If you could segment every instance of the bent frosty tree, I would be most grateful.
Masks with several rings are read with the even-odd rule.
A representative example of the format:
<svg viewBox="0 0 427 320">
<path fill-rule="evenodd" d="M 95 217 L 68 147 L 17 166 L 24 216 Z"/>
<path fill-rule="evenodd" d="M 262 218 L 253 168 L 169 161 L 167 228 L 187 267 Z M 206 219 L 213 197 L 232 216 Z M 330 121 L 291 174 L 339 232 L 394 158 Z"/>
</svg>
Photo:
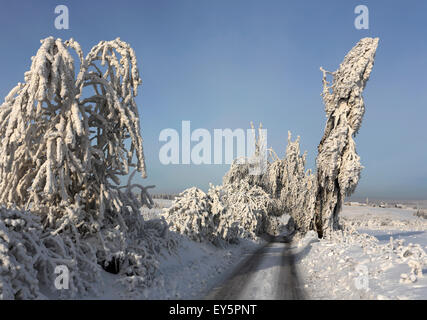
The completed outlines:
<svg viewBox="0 0 427 320">
<path fill-rule="evenodd" d="M 0 219 L 5 223 L 0 223 L 0 297 L 29 298 L 40 298 L 39 283 L 50 287 L 53 283 L 54 267 L 59 264 L 68 266 L 70 273 L 70 295 L 92 291 L 98 282 L 100 265 L 107 269 L 114 263 L 116 272 L 120 272 L 129 285 L 149 285 L 156 275 L 157 257 L 163 247 L 171 249 L 175 242 L 168 236 L 166 224 L 160 220 L 144 221 L 139 210 L 143 203 L 150 205 L 152 201 L 144 187 L 129 182 L 127 186 L 119 187 L 119 177 L 127 174 L 134 168 L 131 178 L 137 171 L 146 176 L 138 110 L 134 99 L 141 83 L 135 53 L 129 45 L 119 39 L 99 42 L 85 58 L 78 43 L 73 40 L 64 41 L 50 37 L 41 41 L 42 45 L 32 60 L 31 69 L 25 75 L 25 83 L 19 84 L 9 93 L 0 109 Z M 142 202 L 131 193 L 135 187 L 140 189 Z M 24 293 L 20 288 L 26 284 L 33 289 Z M 21 243 L 17 249 L 15 243 Z"/>
<path fill-rule="evenodd" d="M 327 120 L 325 131 L 318 147 L 317 168 L 317 186 L 314 227 L 317 231 L 320 237 L 339 228 L 338 215 L 341 209 L 344 197 L 352 194 L 357 186 L 362 168 L 359 155 L 357 155 L 353 138 L 360 128 L 365 110 L 362 94 L 373 67 L 375 55 L 379 39 L 364 38 L 348 53 L 336 72 L 328 72 L 322 69 L 323 75 L 323 98 Z M 326 79 L 328 73 L 334 78 L 330 86 Z"/>
<path fill-rule="evenodd" d="M 120 214 L 123 202 L 136 208 L 136 204 L 109 181 L 119 184 L 118 176 L 128 174 L 130 167 L 135 166 L 132 161 L 136 157 L 136 168 L 145 177 L 145 166 L 137 106 L 134 100 L 141 81 L 139 76 L 135 54 L 128 44 L 117 39 L 113 41 L 101 41 L 85 58 L 78 43 L 72 40 L 64 42 L 51 36 L 41 41 L 42 45 L 32 61 L 31 69 L 25 75 L 25 84 L 19 84 L 9 93 L 0 109 L 0 203 L 11 204 L 36 211 L 43 216 L 45 225 L 60 227 L 62 223 L 73 220 L 77 226 L 92 229 L 98 229 L 108 209 Z M 76 69 L 70 48 L 77 54 L 80 64 Z M 125 141 L 129 137 L 131 141 L 130 151 L 125 146 Z"/>
</svg>

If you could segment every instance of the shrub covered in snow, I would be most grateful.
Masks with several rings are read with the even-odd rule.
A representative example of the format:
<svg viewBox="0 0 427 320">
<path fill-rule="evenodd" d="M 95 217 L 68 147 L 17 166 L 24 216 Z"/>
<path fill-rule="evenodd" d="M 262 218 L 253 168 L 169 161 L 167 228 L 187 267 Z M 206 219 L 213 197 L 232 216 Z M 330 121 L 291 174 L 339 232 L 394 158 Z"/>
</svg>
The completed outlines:
<svg viewBox="0 0 427 320">
<path fill-rule="evenodd" d="M 273 202 L 270 196 L 259 186 L 252 186 L 245 179 L 239 183 L 227 184 L 222 187 L 224 193 L 223 200 L 227 213 L 224 219 L 230 219 L 237 224 L 239 237 L 255 239 L 261 234 L 267 231 L 267 227 L 269 223 L 269 217 L 273 207 Z"/>
<path fill-rule="evenodd" d="M 8 210 L 2 206 L 0 209 L 0 299 L 31 299 L 40 298 L 42 295 L 40 291 L 38 276 L 43 275 L 35 270 L 36 265 L 46 273 L 46 268 L 51 268 L 47 273 L 53 273 L 53 268 L 49 263 L 45 248 L 40 239 L 42 227 L 38 218 L 28 213 L 13 209 Z"/>
<path fill-rule="evenodd" d="M 246 181 L 239 184 L 231 184 L 224 186 L 211 186 L 207 194 L 201 190 L 194 187 L 186 190 L 177 197 L 170 208 L 165 209 L 164 217 L 168 222 L 172 231 L 183 234 L 196 241 L 202 241 L 207 240 L 217 245 L 223 242 L 234 242 L 241 238 L 247 238 L 254 239 L 266 230 L 266 225 L 269 214 L 272 208 L 272 200 L 262 188 L 255 186 L 250 186 Z"/>
<path fill-rule="evenodd" d="M 427 209 L 418 209 L 416 213 L 414 215 L 418 217 L 420 217 L 426 219 L 427 219 Z"/>
<path fill-rule="evenodd" d="M 188 236 L 190 239 L 201 242 L 206 240 L 211 242 L 216 245 L 220 245 L 224 242 L 236 242 L 238 235 L 238 229 L 235 221 L 231 219 L 226 208 L 223 197 L 221 187 L 217 187 L 211 186 L 208 194 L 195 187 L 187 189 L 177 196 L 173 202 L 171 207 L 164 210 L 164 216 L 170 226 L 170 230 Z"/>
<path fill-rule="evenodd" d="M 214 216 L 211 212 L 211 199 L 207 194 L 198 188 L 192 187 L 193 188 L 187 189 L 178 195 L 173 202 L 170 208 L 165 209 L 165 218 L 169 223 L 171 231 L 186 235 L 193 240 L 198 241 L 202 241 L 206 239 L 213 240 L 213 235 L 216 228 L 214 221 Z"/>
<path fill-rule="evenodd" d="M 54 271 L 56 266 L 61 265 L 65 266 L 70 270 L 69 294 L 73 295 L 79 291 L 84 292 L 94 292 L 95 282 L 99 280 L 99 266 L 96 259 L 94 248 L 88 243 L 77 243 L 69 236 L 61 236 L 57 234 L 44 232 L 39 217 L 31 213 L 2 207 L 0 213 L 0 299 L 37 299 L 45 297 L 40 291 L 41 287 L 48 289 L 53 289 L 55 275 Z"/>
</svg>

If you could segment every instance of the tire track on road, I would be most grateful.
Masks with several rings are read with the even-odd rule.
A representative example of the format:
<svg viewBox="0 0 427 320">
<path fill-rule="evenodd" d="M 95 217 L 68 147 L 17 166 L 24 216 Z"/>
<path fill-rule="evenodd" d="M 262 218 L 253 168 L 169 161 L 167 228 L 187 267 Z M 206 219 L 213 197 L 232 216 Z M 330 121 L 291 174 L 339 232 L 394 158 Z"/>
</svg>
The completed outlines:
<svg viewBox="0 0 427 320">
<path fill-rule="evenodd" d="M 207 295 L 205 299 L 212 300 L 242 300 L 265 299 L 285 300 L 304 299 L 304 294 L 301 288 L 290 245 L 290 238 L 284 237 L 277 237 L 272 239 L 269 243 L 261 248 L 244 260 L 220 286 L 216 287 Z"/>
</svg>

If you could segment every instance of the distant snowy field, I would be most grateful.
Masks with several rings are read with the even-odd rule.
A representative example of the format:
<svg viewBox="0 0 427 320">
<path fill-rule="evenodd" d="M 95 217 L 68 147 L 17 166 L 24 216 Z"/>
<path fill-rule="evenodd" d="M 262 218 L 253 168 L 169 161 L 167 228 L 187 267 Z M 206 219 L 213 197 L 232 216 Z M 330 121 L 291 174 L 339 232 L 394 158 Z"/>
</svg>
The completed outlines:
<svg viewBox="0 0 427 320">
<path fill-rule="evenodd" d="M 333 240 L 322 240 L 306 245 L 302 240 L 296 248 L 298 265 L 307 294 L 311 299 L 427 299 L 427 219 L 415 217 L 413 209 L 384 208 L 361 206 L 345 206 L 340 216 L 343 223 L 350 228 L 354 228 L 357 232 L 338 235 Z"/>
</svg>

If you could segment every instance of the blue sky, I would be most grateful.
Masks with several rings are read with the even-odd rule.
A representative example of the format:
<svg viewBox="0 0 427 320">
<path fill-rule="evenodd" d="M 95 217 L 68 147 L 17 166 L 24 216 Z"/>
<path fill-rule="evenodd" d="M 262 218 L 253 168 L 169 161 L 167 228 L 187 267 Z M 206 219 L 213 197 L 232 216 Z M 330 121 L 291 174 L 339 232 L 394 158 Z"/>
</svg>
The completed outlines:
<svg viewBox="0 0 427 320">
<path fill-rule="evenodd" d="M 160 149 L 159 134 L 164 127 L 180 130 L 181 120 L 191 120 L 192 128 L 248 128 L 250 121 L 261 122 L 268 131 L 268 144 L 281 156 L 285 150 L 288 130 L 301 137 L 301 148 L 308 151 L 308 167 L 314 168 L 317 147 L 326 121 L 321 98 L 321 66 L 329 70 L 336 70 L 345 55 L 361 38 L 368 36 L 380 37 L 375 66 L 365 92 L 366 113 L 360 134 L 356 137 L 357 149 L 365 168 L 355 196 L 378 198 L 427 199 L 427 37 L 427 1 L 271 1 L 167 0 L 135 1 L 3 1 L 0 13 L 0 35 L 2 42 L 0 65 L 0 95 L 4 97 L 17 82 L 22 82 L 24 72 L 29 69 L 31 57 L 39 47 L 39 40 L 51 35 L 65 39 L 72 37 L 80 43 L 86 52 L 100 40 L 110 40 L 119 37 L 130 43 L 137 53 L 143 81 L 143 88 L 138 98 L 149 178 L 143 184 L 156 184 L 156 192 L 176 192 L 194 185 L 207 189 L 209 181 L 219 185 L 228 165 L 162 165 L 157 157 Z M 354 8 L 361 3 L 367 5 L 370 12 L 370 30 L 357 30 L 354 26 Z M 66 4 L 70 11 L 70 30 L 55 30 L 55 6 Z"/>
</svg>

